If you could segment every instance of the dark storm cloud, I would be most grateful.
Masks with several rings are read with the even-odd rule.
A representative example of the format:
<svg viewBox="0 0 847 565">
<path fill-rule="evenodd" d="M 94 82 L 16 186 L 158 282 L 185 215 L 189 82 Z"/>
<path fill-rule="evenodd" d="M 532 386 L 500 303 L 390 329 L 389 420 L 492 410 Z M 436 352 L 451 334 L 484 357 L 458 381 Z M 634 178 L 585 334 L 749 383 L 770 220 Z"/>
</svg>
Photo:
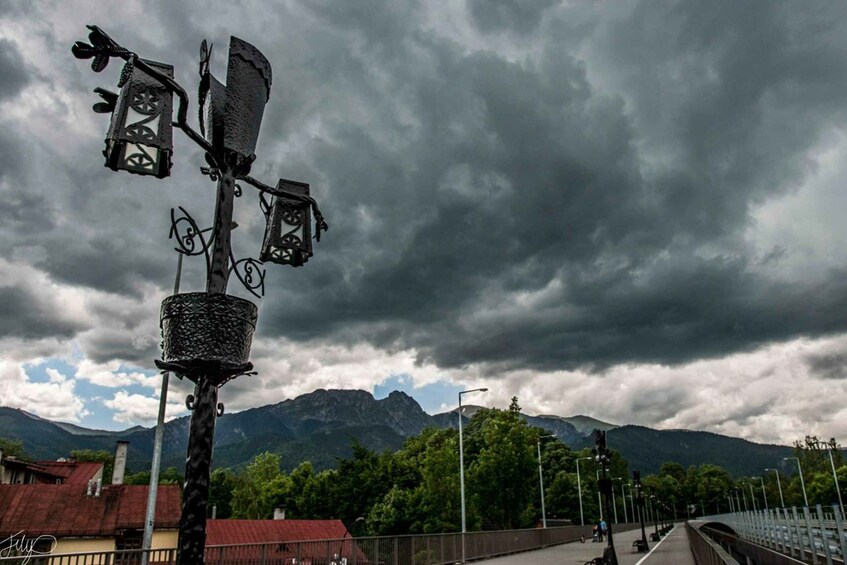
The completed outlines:
<svg viewBox="0 0 847 565">
<path fill-rule="evenodd" d="M 761 270 L 798 251 L 784 246 L 755 258 L 743 237 L 755 205 L 797 189 L 814 167 L 809 152 L 832 126 L 843 124 L 847 86 L 845 7 L 831 4 L 813 12 L 790 4 L 717 2 L 633 2 L 616 6 L 546 2 L 469 2 L 463 12 L 484 38 L 479 50 L 446 38 L 435 25 L 423 26 L 426 9 L 415 2 L 317 2 L 265 7 L 261 13 L 232 4 L 204 12 L 200 4 L 163 2 L 152 6 L 146 33 L 133 22 L 111 22 L 106 31 L 147 57 L 177 63 L 177 76 L 191 93 L 196 89 L 197 47 L 204 36 L 215 43 L 213 70 L 223 78 L 229 32 L 259 45 L 274 66 L 274 85 L 265 116 L 253 174 L 272 185 L 280 176 L 309 182 L 331 226 L 304 270 L 268 266 L 267 293 L 259 319 L 261 335 L 352 343 L 365 340 L 384 349 L 416 349 L 420 359 L 451 368 L 489 362 L 493 368 L 598 368 L 634 361 L 674 363 L 746 350 L 771 341 L 844 331 L 845 279 L 838 272 L 792 284 L 774 280 Z M 100 137 L 80 141 L 72 160 L 46 145 L 38 164 L 57 180 L 55 194 L 28 177 L 29 190 L 2 201 L 0 217 L 24 225 L 39 206 L 59 211 L 28 243 L 48 249 L 42 266 L 54 280 L 138 297 L 140 282 L 169 289 L 173 265 L 166 240 L 168 208 L 184 203 L 204 226 L 213 203 L 211 186 L 197 174 L 201 153 L 177 134 L 173 178 L 161 182 L 103 170 Z M 147 332 L 132 328 L 120 335 L 89 335 L 86 353 L 96 360 L 150 356 Z M 256 252 L 263 228 L 259 220 L 237 231 L 233 241 L 241 255 Z M 96 77 L 85 75 L 83 61 L 67 80 L 89 90 L 98 82 L 113 89 L 119 65 Z M 255 206 L 255 194 L 248 188 L 238 207 Z M 71 218 L 59 230 L 54 219 Z M 574 36 L 573 21 L 585 23 Z M 55 56 L 69 56 L 63 44 Z M 0 146 L 13 138 L 0 134 Z"/>
<path fill-rule="evenodd" d="M 0 38 L 0 102 L 17 96 L 22 89 L 26 86 L 29 81 L 29 77 L 22 63 L 22 58 L 15 45 L 12 41 Z"/>
<path fill-rule="evenodd" d="M 833 352 L 828 354 L 814 355 L 807 356 L 806 362 L 812 374 L 822 379 L 841 380 L 847 378 L 847 353 L 843 352 Z"/>
<path fill-rule="evenodd" d="M 352 52 L 334 44 L 324 47 L 326 60 L 306 81 L 324 82 L 339 104 L 355 111 L 322 116 L 324 131 L 308 145 L 311 162 L 299 163 L 304 174 L 320 180 L 313 185 L 333 227 L 305 270 L 294 274 L 270 272 L 270 281 L 285 281 L 262 311 L 263 331 L 299 338 L 366 339 L 385 348 L 416 348 L 421 359 L 450 367 L 490 361 L 498 367 L 604 367 L 629 360 L 674 363 L 750 349 L 770 341 L 842 331 L 847 325 L 832 312 L 843 312 L 845 288 L 837 274 L 797 286 L 768 280 L 740 240 L 754 203 L 794 189 L 810 168 L 805 153 L 844 111 L 845 66 L 829 43 L 845 44 L 842 19 L 826 13 L 819 18 L 790 13 L 786 4 L 676 3 L 671 10 L 650 2 L 636 4 L 630 14 L 605 30 L 611 72 L 620 71 L 634 98 L 626 102 L 589 84 L 586 65 L 550 41 L 537 59 L 512 62 L 492 52 L 470 52 L 413 27 L 408 17 L 386 10 L 396 21 L 371 28 L 365 18 L 335 16 L 331 24 L 370 49 Z M 637 142 L 666 155 L 647 177 Z M 535 307 L 509 303 L 553 285 Z M 384 85 L 392 85 L 388 104 L 372 106 Z M 656 92 L 674 74 L 673 91 Z"/>
<path fill-rule="evenodd" d="M 25 339 L 36 339 L 50 337 L 58 337 L 67 338 L 72 337 L 86 326 L 81 322 L 71 320 L 57 312 L 53 302 L 38 296 L 34 293 L 22 288 L 10 286 L 0 287 L 0 337 L 7 337 Z"/>
</svg>

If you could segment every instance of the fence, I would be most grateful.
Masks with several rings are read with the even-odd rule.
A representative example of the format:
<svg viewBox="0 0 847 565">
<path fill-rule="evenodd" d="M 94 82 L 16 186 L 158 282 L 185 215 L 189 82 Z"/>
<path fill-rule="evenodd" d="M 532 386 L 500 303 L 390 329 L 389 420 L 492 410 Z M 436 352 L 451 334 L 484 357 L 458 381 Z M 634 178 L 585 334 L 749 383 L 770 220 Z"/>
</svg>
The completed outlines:
<svg viewBox="0 0 847 565">
<path fill-rule="evenodd" d="M 205 556 L 205 565 L 446 565 L 462 561 L 462 533 L 384 537 L 348 538 L 328 540 L 218 546 L 207 546 Z M 568 526 L 554 528 L 479 532 L 465 534 L 465 554 L 468 561 L 532 550 L 579 540 L 582 536 L 591 537 L 591 526 Z M 0 565 L 141 565 L 143 550 L 121 550 L 117 551 L 65 554 L 33 554 L 10 557 L 0 557 Z M 149 565 L 174 565 L 176 557 L 176 549 L 164 549 L 147 551 Z M 615 526 L 615 531 L 624 531 L 638 525 L 622 525 Z"/>
<path fill-rule="evenodd" d="M 813 508 L 804 507 L 780 508 L 710 516 L 701 518 L 705 521 L 719 522 L 731 527 L 739 538 L 815 565 L 822 564 L 831 565 L 844 563 L 844 556 L 847 549 L 843 519 L 839 506 L 835 505 L 825 511 L 820 504 Z"/>
<path fill-rule="evenodd" d="M 696 526 L 692 526 L 690 522 L 686 522 L 686 529 L 692 552 L 698 565 L 740 565 L 737 561 L 716 542 L 711 539 Z"/>
</svg>

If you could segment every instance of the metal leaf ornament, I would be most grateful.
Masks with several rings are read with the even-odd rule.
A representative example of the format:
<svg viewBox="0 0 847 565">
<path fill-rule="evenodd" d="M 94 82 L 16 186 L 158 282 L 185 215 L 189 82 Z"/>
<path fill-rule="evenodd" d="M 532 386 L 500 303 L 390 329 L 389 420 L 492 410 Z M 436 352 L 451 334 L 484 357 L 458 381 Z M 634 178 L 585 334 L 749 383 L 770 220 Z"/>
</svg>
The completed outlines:
<svg viewBox="0 0 847 565">
<path fill-rule="evenodd" d="M 99 113 L 106 113 L 110 114 L 114 111 L 119 95 L 99 87 L 94 89 L 94 92 L 98 94 L 104 101 L 93 105 L 94 112 Z"/>
<path fill-rule="evenodd" d="M 128 53 L 126 49 L 122 48 L 97 26 L 89 25 L 88 28 L 92 31 L 89 35 L 90 45 L 80 41 L 76 42 L 72 48 L 72 52 L 75 57 L 79 59 L 87 59 L 94 58 L 90 66 L 94 72 L 100 72 L 105 69 L 109 62 L 111 56 L 115 56 Z"/>
<path fill-rule="evenodd" d="M 198 91 L 198 116 L 201 135 L 206 136 L 205 128 L 204 109 L 205 103 L 210 87 L 210 73 L 209 68 L 212 49 L 213 45 L 208 45 L 205 39 L 201 42 L 199 70 L 199 74 L 201 78 Z"/>
</svg>

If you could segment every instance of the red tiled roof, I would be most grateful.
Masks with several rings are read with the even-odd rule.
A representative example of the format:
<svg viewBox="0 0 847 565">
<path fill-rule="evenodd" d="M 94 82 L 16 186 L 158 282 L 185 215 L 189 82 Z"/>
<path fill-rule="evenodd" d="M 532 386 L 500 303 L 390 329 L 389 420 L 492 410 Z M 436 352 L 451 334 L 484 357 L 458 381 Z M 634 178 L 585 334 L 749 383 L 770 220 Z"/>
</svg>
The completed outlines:
<svg viewBox="0 0 847 565">
<path fill-rule="evenodd" d="M 87 482 L 94 477 L 103 466 L 103 464 L 98 462 L 56 461 L 40 461 L 36 463 L 41 467 L 46 469 L 50 473 L 64 478 L 63 484 L 68 484 L 87 485 Z"/>
<path fill-rule="evenodd" d="M 210 561 L 235 564 L 258 562 L 291 563 L 294 557 L 304 564 L 316 560 L 329 560 L 334 553 L 352 560 L 354 553 L 356 563 L 366 565 L 370 562 L 340 520 L 239 520 L 218 519 L 207 521 L 206 551 Z M 213 546 L 236 546 L 219 548 Z"/>
<path fill-rule="evenodd" d="M 349 537 L 349 533 L 341 520 L 263 520 L 211 519 L 207 522 L 207 545 L 221 545 L 250 544 L 274 542 L 336 539 Z"/>
<path fill-rule="evenodd" d="M 23 530 L 27 536 L 50 535 L 61 537 L 88 536 L 111 536 L 121 529 L 142 529 L 144 524 L 148 491 L 148 486 L 122 485 L 103 485 L 100 497 L 87 495 L 87 485 L 33 485 L 0 485 L 0 540 Z M 156 509 L 156 527 L 166 529 L 177 528 L 181 511 L 179 486 L 175 485 L 159 485 Z"/>
</svg>

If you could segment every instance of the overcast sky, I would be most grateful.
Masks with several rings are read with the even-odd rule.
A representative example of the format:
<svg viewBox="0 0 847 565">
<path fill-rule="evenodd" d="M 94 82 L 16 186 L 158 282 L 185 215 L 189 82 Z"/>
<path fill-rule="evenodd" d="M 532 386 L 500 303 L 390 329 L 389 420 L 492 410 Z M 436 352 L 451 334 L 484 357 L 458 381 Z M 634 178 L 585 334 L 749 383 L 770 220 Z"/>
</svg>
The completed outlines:
<svg viewBox="0 0 847 565">
<path fill-rule="evenodd" d="M 105 1 L 0 1 L 0 405 L 109 430 L 155 422 L 158 393 L 159 304 L 172 290 L 177 257 L 168 238 L 170 208 L 182 205 L 203 225 L 211 224 L 215 185 L 199 173 L 203 152 L 176 131 L 172 177 L 162 180 L 109 171 L 101 154 L 109 117 L 91 112 L 95 86 L 116 90 L 119 60 L 98 75 L 69 51 L 93 23 L 143 57 L 173 64 L 196 109 L 198 51 L 203 38 L 214 44 L 212 71 L 223 80 L 230 33 L 255 44 L 271 61 L 274 79 L 252 174 L 271 185 L 280 177 L 308 182 L 330 225 L 306 267 L 269 266 L 251 358 L 260 374 L 227 384 L 220 395 L 230 411 L 277 402 L 320 388 L 408 391 L 431 413 L 454 408 L 460 389 L 485 386 L 491 391 L 465 400 L 503 409 L 514 395 L 528 414 L 587 415 L 614 423 L 705 430 L 767 442 L 789 443 L 811 433 L 847 442 L 847 131 L 847 3 L 835 2 L 463 0 Z M 253 188 L 236 202 L 235 254 L 258 257 L 264 223 Z M 203 289 L 202 261 L 186 261 L 182 291 Z M 180 415 L 189 386 L 176 382 L 169 415 Z"/>
</svg>

